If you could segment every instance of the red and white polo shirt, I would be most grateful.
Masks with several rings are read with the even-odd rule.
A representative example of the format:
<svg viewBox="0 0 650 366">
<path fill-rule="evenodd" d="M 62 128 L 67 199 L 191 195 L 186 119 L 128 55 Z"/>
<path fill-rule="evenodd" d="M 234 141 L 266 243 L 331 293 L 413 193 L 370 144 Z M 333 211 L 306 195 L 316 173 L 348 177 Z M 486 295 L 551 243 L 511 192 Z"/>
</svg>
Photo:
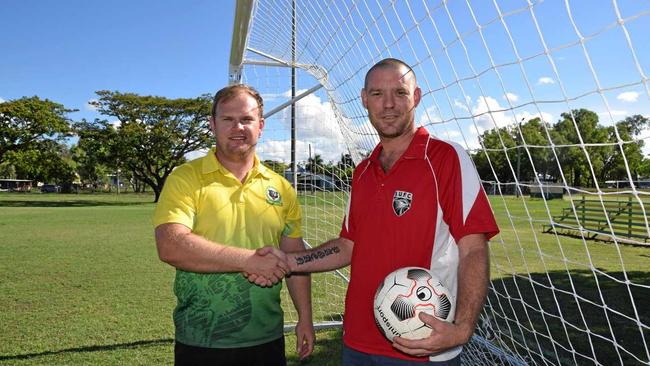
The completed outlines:
<svg viewBox="0 0 650 366">
<path fill-rule="evenodd" d="M 488 239 L 497 234 L 498 230 L 492 211 L 474 166 L 464 149 L 458 145 L 432 138 L 424 128 L 420 126 L 407 149 L 388 173 L 384 172 L 378 159 L 382 148 L 379 144 L 369 157 L 361 162 L 354 171 L 351 193 L 340 236 L 352 240 L 354 244 L 351 265 L 351 277 L 346 296 L 344 324 L 344 341 L 347 346 L 361 352 L 399 358 L 425 361 L 426 358 L 412 358 L 395 350 L 379 331 L 373 318 L 373 297 L 378 286 L 387 274 L 399 268 L 407 266 L 417 266 L 431 269 L 452 293 L 455 299 L 457 293 L 458 241 L 467 234 L 484 233 Z M 430 358 L 434 361 L 450 360 L 462 350 L 458 348 Z"/>
</svg>

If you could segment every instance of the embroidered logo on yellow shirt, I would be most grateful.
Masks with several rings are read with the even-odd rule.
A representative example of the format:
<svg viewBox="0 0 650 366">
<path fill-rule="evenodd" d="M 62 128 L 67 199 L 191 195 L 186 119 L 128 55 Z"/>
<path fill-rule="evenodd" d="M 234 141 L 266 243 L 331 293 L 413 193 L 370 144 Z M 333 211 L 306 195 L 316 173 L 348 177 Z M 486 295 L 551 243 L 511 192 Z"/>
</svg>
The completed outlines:
<svg viewBox="0 0 650 366">
<path fill-rule="evenodd" d="M 273 187 L 268 187 L 266 191 L 266 198 L 268 203 L 274 205 L 282 205 L 282 199 L 280 193 Z"/>
</svg>

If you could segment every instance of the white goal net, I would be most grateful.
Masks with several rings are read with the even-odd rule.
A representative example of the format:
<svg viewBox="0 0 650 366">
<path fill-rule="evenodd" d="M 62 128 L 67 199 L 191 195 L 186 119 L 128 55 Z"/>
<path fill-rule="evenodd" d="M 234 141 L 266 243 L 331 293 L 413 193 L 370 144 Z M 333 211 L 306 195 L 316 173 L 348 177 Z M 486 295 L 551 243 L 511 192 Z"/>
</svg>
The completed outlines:
<svg viewBox="0 0 650 366">
<path fill-rule="evenodd" d="M 365 73 L 374 63 L 389 56 L 402 59 L 414 68 L 423 97 L 416 113 L 417 122 L 439 138 L 460 143 L 472 156 L 502 231 L 491 242 L 491 281 L 487 302 L 476 331 L 463 357 L 465 364 L 606 365 L 650 365 L 650 227 L 648 223 L 650 168 L 648 145 L 650 108 L 650 2 L 630 0 L 449 0 L 445 1 L 397 0 L 266 0 L 238 2 L 230 75 L 232 82 L 245 82 L 257 88 L 264 97 L 267 119 L 258 154 L 296 185 L 303 208 L 305 241 L 314 246 L 338 235 L 346 203 L 352 168 L 379 142 L 359 99 Z M 313 275 L 314 320 L 321 326 L 340 325 L 348 271 Z M 289 300 L 285 300 L 287 326 L 296 322 Z"/>
</svg>

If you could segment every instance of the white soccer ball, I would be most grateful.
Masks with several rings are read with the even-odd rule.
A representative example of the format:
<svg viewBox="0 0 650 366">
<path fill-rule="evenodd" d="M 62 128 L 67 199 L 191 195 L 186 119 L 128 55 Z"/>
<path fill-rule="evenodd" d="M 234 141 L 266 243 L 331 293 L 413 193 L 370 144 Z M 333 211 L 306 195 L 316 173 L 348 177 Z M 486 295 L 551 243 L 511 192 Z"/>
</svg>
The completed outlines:
<svg viewBox="0 0 650 366">
<path fill-rule="evenodd" d="M 374 302 L 374 314 L 377 325 L 383 334 L 392 342 L 394 336 L 398 336 L 409 339 L 420 339 L 429 336 L 431 332 L 431 328 L 420 320 L 418 315 L 421 311 L 432 315 L 441 320 L 449 322 L 454 321 L 455 301 L 447 288 L 442 284 L 440 280 L 427 269 L 418 267 L 403 267 L 387 275 L 376 291 Z"/>
</svg>

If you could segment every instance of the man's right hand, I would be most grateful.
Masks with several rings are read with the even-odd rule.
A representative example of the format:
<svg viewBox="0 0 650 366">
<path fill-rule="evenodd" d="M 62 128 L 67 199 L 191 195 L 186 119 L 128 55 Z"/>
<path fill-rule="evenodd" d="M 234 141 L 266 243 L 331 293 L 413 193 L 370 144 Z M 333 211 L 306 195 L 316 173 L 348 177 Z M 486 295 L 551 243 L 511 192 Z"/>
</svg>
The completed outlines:
<svg viewBox="0 0 650 366">
<path fill-rule="evenodd" d="M 262 287 L 270 287 L 282 280 L 285 276 L 290 274 L 289 266 L 287 262 L 287 258 L 285 253 L 278 249 L 273 247 L 268 246 L 256 250 L 246 261 L 244 271 L 244 276 L 251 282 Z"/>
</svg>

